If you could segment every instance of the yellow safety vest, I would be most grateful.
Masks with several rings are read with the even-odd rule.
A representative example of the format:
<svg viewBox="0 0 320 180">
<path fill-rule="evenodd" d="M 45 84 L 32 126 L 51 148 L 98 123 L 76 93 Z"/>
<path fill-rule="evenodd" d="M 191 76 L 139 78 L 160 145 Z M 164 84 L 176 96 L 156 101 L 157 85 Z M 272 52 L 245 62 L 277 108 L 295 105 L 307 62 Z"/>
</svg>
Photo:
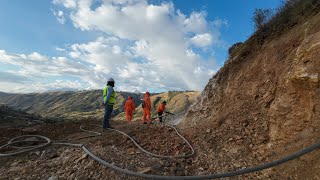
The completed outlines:
<svg viewBox="0 0 320 180">
<path fill-rule="evenodd" d="M 113 90 L 111 95 L 108 101 L 109 102 L 106 102 L 107 94 L 108 90 L 110 86 L 108 85 L 104 88 L 103 95 L 104 101 L 106 104 L 113 105 L 115 104 L 116 94 L 114 90 Z"/>
</svg>

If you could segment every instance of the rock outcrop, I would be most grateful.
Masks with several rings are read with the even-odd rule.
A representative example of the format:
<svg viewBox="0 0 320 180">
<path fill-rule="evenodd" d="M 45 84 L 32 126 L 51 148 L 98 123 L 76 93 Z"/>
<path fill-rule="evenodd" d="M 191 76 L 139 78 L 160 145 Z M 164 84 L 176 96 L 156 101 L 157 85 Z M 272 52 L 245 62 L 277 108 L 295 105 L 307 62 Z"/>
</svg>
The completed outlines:
<svg viewBox="0 0 320 180">
<path fill-rule="evenodd" d="M 196 102 L 190 108 L 181 126 L 187 132 L 198 132 L 193 136 L 206 139 L 201 141 L 215 142 L 214 144 L 206 143 L 209 149 L 213 148 L 212 154 L 216 161 L 223 163 L 229 162 L 234 164 L 239 162 L 249 165 L 259 164 L 279 158 L 320 140 L 320 39 L 320 13 L 306 18 L 303 22 L 287 28 L 277 35 L 267 37 L 262 44 L 257 43 L 258 34 L 253 35 L 250 39 L 235 50 L 230 58 L 216 75 L 212 77 Z M 320 167 L 319 152 L 313 154 L 279 167 L 264 172 L 264 177 L 290 178 L 302 179 L 306 177 L 313 179 L 320 176 L 319 170 L 315 169 Z M 209 129 L 210 137 L 199 135 Z M 220 158 L 213 155 L 216 153 L 222 154 Z M 237 155 L 229 151 L 236 149 Z M 226 167 L 220 170 L 231 170 Z M 231 160 L 226 156 L 233 156 Z"/>
</svg>

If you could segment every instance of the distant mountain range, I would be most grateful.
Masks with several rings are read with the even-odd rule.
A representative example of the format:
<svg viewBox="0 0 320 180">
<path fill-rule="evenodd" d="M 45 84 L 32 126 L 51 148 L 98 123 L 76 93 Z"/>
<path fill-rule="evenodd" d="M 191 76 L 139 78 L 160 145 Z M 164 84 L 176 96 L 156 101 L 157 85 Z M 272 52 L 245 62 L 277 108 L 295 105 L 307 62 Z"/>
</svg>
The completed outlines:
<svg viewBox="0 0 320 180">
<path fill-rule="evenodd" d="M 72 91 L 52 92 L 40 93 L 18 94 L 4 93 L 0 91 L 0 103 L 5 104 L 17 110 L 24 111 L 28 113 L 37 114 L 43 117 L 53 117 L 74 120 L 91 117 L 94 118 L 102 118 L 104 113 L 104 109 L 101 105 L 102 99 L 102 90 L 89 90 L 87 91 Z M 195 100 L 195 99 L 199 94 L 199 92 L 170 91 L 165 93 L 155 94 L 151 94 L 152 107 L 154 114 L 157 106 L 161 101 L 165 100 L 168 102 L 167 109 L 175 113 L 180 114 L 186 112 L 189 107 Z M 132 93 L 128 92 L 117 92 L 116 103 L 114 107 L 113 116 L 117 119 L 125 119 L 125 113 L 123 108 L 128 96 L 132 96 L 138 112 L 133 116 L 137 118 L 142 115 L 141 100 L 144 94 L 137 92 Z"/>
</svg>

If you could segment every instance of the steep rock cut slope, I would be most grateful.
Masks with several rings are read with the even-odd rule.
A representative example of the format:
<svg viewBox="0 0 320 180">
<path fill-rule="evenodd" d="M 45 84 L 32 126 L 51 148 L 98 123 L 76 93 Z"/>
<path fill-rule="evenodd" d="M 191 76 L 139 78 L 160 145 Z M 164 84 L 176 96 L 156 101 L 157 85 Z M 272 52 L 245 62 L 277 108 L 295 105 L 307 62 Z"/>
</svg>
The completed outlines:
<svg viewBox="0 0 320 180">
<path fill-rule="evenodd" d="M 191 137 L 199 140 L 198 146 L 207 147 L 204 157 L 214 165 L 210 166 L 207 162 L 201 162 L 208 167 L 208 171 L 227 171 L 256 165 L 279 158 L 316 142 L 320 140 L 320 19 L 320 15 L 318 11 L 295 25 L 288 26 L 281 32 L 266 38 L 263 43 L 259 44 L 259 34 L 255 34 L 246 42 L 236 49 L 220 71 L 212 77 L 196 102 L 191 107 L 181 125 L 186 131 L 192 133 Z M 269 178 L 310 179 L 320 179 L 320 152 L 316 151 L 299 159 L 283 165 L 251 175 L 257 177 Z"/>
</svg>

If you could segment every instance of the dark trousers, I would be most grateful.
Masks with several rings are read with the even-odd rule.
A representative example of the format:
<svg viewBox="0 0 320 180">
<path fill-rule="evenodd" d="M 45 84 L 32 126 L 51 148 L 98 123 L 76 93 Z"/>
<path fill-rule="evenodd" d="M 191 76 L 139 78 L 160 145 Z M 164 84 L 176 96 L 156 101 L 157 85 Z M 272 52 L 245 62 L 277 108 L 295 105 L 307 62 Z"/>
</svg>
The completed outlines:
<svg viewBox="0 0 320 180">
<path fill-rule="evenodd" d="M 110 126 L 109 122 L 113 109 L 113 105 L 105 105 L 105 111 L 103 124 L 103 128 L 110 128 Z"/>
<path fill-rule="evenodd" d="M 159 121 L 162 122 L 162 118 L 163 112 L 158 112 Z"/>
</svg>

